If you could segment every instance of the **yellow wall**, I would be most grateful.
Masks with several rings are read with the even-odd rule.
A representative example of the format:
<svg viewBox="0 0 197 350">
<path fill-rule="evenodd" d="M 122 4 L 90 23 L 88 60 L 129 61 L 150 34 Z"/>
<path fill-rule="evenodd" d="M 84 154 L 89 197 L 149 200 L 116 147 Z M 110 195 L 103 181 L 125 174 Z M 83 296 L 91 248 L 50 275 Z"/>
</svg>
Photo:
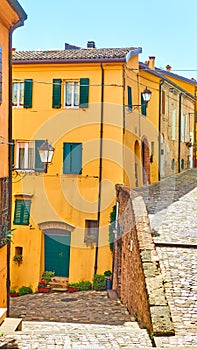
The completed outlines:
<svg viewBox="0 0 197 350">
<path fill-rule="evenodd" d="M 89 65 L 28 65 L 13 65 L 13 79 L 33 79 L 33 100 L 31 109 L 13 109 L 13 136 L 15 140 L 47 139 L 55 148 L 53 163 L 49 165 L 47 174 L 26 174 L 15 171 L 13 173 L 13 215 L 15 202 L 18 194 L 28 194 L 32 196 L 30 227 L 14 225 L 15 229 L 11 255 L 11 279 L 13 288 L 17 288 L 24 284 L 29 285 L 36 290 L 39 279 L 44 269 L 44 235 L 38 224 L 51 221 L 64 222 L 74 227 L 71 233 L 71 242 L 69 280 L 74 281 L 82 279 L 92 280 L 95 260 L 95 248 L 87 247 L 84 242 L 85 226 L 85 220 L 97 220 L 99 179 L 100 135 L 101 103 L 101 69 L 99 64 Z M 112 258 L 108 241 L 108 230 L 110 214 L 115 201 L 115 183 L 123 183 L 123 154 L 122 150 L 123 120 L 123 90 L 122 85 L 123 77 L 121 64 L 103 64 L 105 79 L 104 97 L 103 158 L 101 204 L 101 215 L 99 235 L 98 273 L 102 273 L 106 270 L 112 269 Z M 89 107 L 85 109 L 52 109 L 52 78 L 71 79 L 78 79 L 82 77 L 90 78 L 89 99 Z M 83 170 L 81 175 L 74 175 L 62 174 L 63 142 L 82 142 L 83 146 L 82 157 Z M 23 246 L 23 262 L 19 265 L 12 260 L 17 246 Z M 115 83 L 119 86 L 109 86 Z"/>
</svg>

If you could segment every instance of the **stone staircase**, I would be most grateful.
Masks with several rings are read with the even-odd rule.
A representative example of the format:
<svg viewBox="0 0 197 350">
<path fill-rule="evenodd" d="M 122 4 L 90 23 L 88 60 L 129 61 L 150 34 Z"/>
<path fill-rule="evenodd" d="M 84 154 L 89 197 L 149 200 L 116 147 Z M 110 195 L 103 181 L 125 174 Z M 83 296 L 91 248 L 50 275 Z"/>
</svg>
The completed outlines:
<svg viewBox="0 0 197 350">
<path fill-rule="evenodd" d="M 67 291 L 68 278 L 64 277 L 60 277 L 57 276 L 53 277 L 52 277 L 50 282 L 49 283 L 50 287 L 51 285 L 51 290 L 54 291 L 61 291 L 59 292 Z"/>
</svg>

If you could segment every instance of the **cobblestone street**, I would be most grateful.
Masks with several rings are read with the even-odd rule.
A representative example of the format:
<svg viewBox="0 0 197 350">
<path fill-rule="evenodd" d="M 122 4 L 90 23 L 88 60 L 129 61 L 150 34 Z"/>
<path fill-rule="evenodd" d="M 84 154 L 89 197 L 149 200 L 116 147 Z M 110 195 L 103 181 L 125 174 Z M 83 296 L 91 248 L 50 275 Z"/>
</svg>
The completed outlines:
<svg viewBox="0 0 197 350">
<path fill-rule="evenodd" d="M 170 309 L 175 331 L 175 336 L 155 337 L 151 340 L 146 330 L 139 327 L 133 316 L 128 313 L 127 308 L 123 306 L 119 299 L 112 299 L 108 298 L 107 292 L 80 292 L 71 294 L 67 292 L 54 292 L 47 294 L 36 293 L 31 295 L 11 299 L 10 317 L 23 317 L 23 331 L 5 335 L 4 340 L 13 342 L 20 349 L 122 349 L 134 349 L 138 348 L 149 349 L 153 347 L 171 349 L 197 349 L 197 262 L 196 258 L 197 246 L 197 169 L 193 169 L 171 177 L 156 184 L 136 189 L 137 193 L 143 196 L 147 206 L 154 240 L 159 258 L 159 262 L 163 278 L 166 296 Z"/>
<path fill-rule="evenodd" d="M 118 349 L 151 348 L 152 344 L 146 329 L 141 329 L 138 324 L 118 299 L 109 299 L 106 291 L 102 292 L 88 291 L 90 292 L 80 292 L 71 294 L 67 292 L 55 292 L 43 294 L 39 293 L 11 299 L 11 317 L 22 317 L 23 321 L 23 327 L 21 331 L 6 335 L 4 341 L 15 340 L 13 344 L 17 345 L 19 349 L 105 349 Z"/>
</svg>

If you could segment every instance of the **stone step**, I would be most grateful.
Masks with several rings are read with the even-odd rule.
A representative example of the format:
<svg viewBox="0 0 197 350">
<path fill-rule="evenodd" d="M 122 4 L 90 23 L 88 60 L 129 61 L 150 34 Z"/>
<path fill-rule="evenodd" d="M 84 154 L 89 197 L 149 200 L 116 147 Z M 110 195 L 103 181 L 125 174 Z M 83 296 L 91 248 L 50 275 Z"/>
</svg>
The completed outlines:
<svg viewBox="0 0 197 350">
<path fill-rule="evenodd" d="M 0 333 L 6 333 L 6 334 L 15 332 L 16 331 L 21 331 L 22 329 L 22 318 L 12 318 L 6 317 L 0 327 Z"/>
</svg>

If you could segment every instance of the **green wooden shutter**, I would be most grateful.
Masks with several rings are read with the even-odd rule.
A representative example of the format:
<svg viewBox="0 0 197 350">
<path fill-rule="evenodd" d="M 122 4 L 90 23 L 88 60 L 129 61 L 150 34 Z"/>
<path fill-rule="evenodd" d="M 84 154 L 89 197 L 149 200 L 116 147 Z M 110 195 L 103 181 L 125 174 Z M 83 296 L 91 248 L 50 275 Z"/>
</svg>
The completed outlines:
<svg viewBox="0 0 197 350">
<path fill-rule="evenodd" d="M 60 79 L 53 79 L 53 89 L 52 106 L 54 108 L 61 108 L 61 86 L 62 80 Z"/>
<path fill-rule="evenodd" d="M 64 143 L 63 146 L 63 173 L 66 174 L 70 173 L 71 166 L 70 163 L 71 160 L 70 156 L 71 148 L 71 144 L 69 143 Z"/>
<path fill-rule="evenodd" d="M 14 224 L 19 225 L 29 225 L 30 208 L 31 202 L 30 200 L 22 200 L 16 199 L 15 204 L 14 222 Z"/>
<path fill-rule="evenodd" d="M 43 145 L 44 141 L 45 140 L 36 140 L 35 143 L 35 171 L 42 172 L 44 172 L 44 165 L 41 161 L 40 156 L 38 150 L 42 143 Z"/>
<path fill-rule="evenodd" d="M 82 108 L 88 108 L 89 92 L 89 78 L 81 78 L 80 81 L 80 103 L 79 107 Z"/>
<path fill-rule="evenodd" d="M 142 93 L 141 96 L 141 114 L 145 116 L 146 116 L 146 107 L 147 109 L 146 102 L 144 100 Z"/>
<path fill-rule="evenodd" d="M 32 94 L 33 80 L 31 79 L 25 79 L 24 82 L 24 108 L 32 108 Z"/>
<path fill-rule="evenodd" d="M 15 167 L 15 156 L 14 158 L 15 150 L 15 144 L 13 139 L 12 141 L 11 150 L 12 156 L 11 154 L 12 158 L 12 169 L 16 168 Z"/>
<path fill-rule="evenodd" d="M 132 89 L 129 85 L 128 87 L 128 106 L 129 110 L 132 110 Z"/>
<path fill-rule="evenodd" d="M 72 159 L 72 163 L 71 161 L 72 168 L 71 170 L 73 174 L 81 174 L 82 172 L 82 144 L 80 143 L 74 143 L 76 144 L 72 144 L 72 154 L 71 152 Z"/>
<path fill-rule="evenodd" d="M 80 143 L 64 143 L 63 154 L 63 173 L 66 174 L 81 174 L 82 170 L 82 144 Z"/>
</svg>

